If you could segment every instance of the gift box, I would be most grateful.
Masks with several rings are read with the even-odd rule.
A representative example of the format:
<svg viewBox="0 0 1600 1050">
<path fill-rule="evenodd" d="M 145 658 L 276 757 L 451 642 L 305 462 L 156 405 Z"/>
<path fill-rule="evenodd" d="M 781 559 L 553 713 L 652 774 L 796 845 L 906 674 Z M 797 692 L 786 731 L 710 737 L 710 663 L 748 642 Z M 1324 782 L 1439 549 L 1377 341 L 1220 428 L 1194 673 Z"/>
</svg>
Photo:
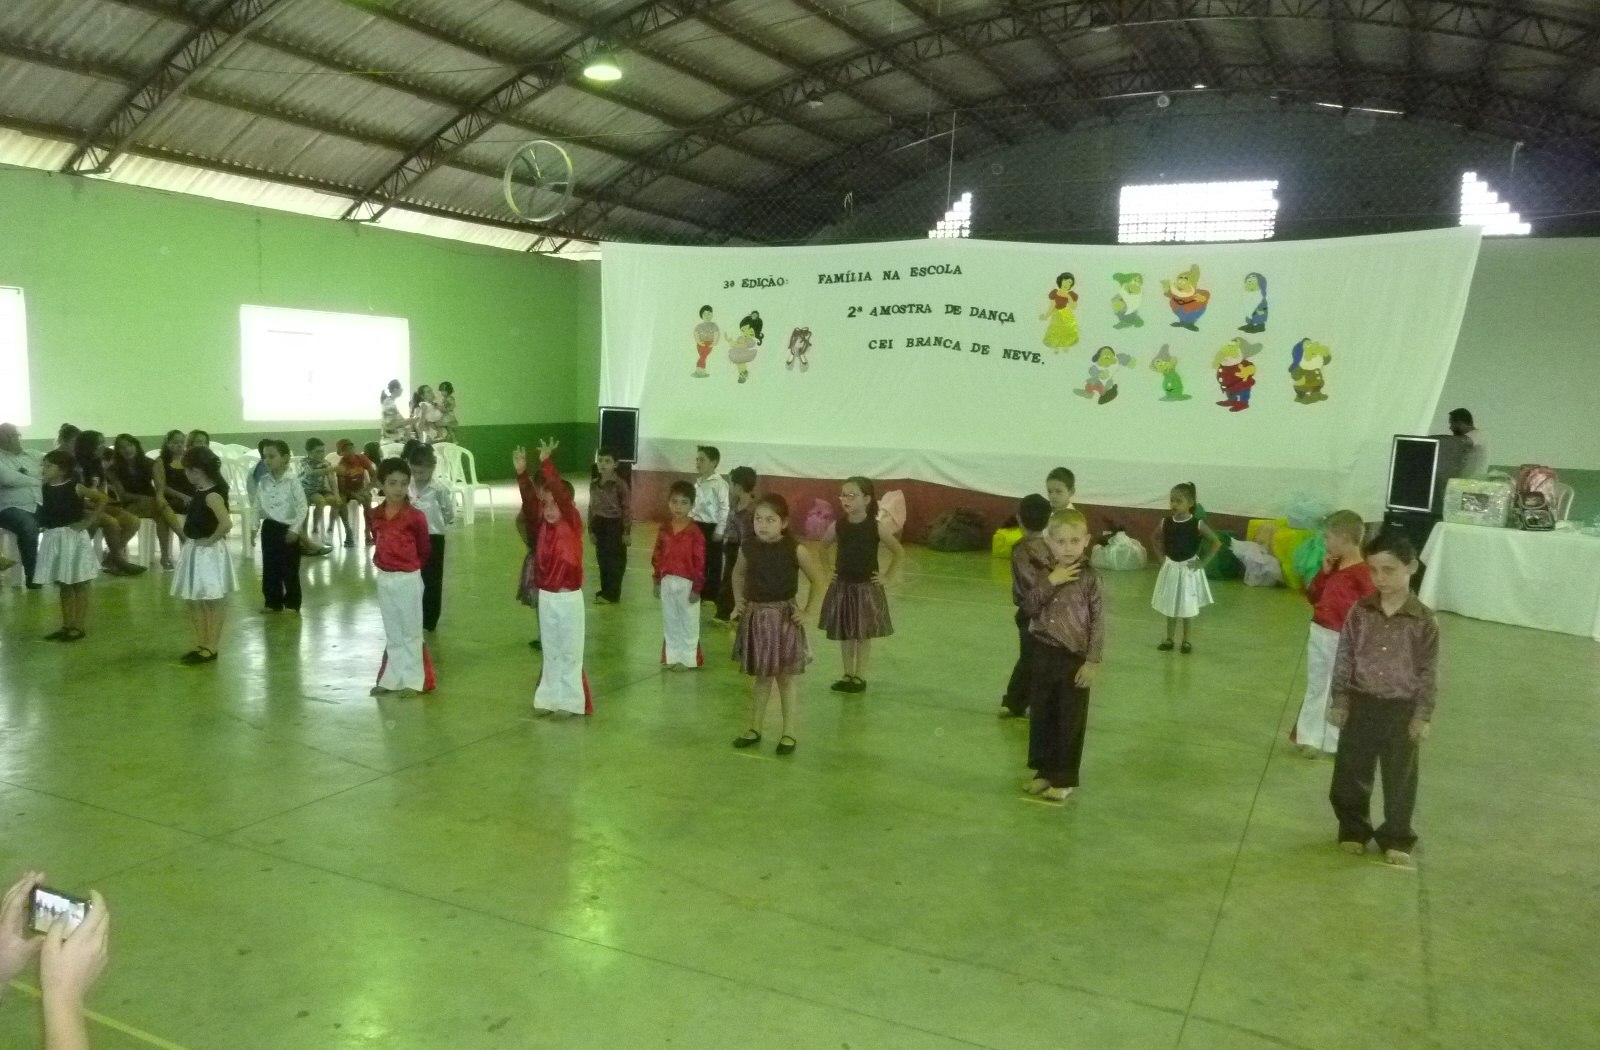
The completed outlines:
<svg viewBox="0 0 1600 1050">
<path fill-rule="evenodd" d="M 1512 483 L 1504 480 L 1455 478 L 1448 481 L 1444 494 L 1443 511 L 1445 520 L 1451 523 L 1503 528 L 1508 526 L 1514 506 L 1514 493 Z"/>
</svg>

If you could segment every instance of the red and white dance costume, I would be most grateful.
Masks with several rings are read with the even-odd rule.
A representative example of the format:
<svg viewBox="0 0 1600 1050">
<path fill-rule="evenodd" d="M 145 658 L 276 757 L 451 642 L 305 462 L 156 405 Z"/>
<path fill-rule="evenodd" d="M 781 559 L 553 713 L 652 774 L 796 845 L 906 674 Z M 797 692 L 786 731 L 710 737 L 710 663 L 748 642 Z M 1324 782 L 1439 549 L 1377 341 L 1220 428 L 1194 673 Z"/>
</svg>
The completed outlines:
<svg viewBox="0 0 1600 1050">
<path fill-rule="evenodd" d="M 377 574 L 377 589 L 386 637 L 385 650 L 376 685 L 393 692 L 406 689 L 430 693 L 436 685 L 433 667 L 423 639 L 423 585 L 421 570 L 432 552 L 426 516 L 407 501 L 392 517 L 388 503 L 380 504 L 368 517 L 375 541 L 373 559 Z"/>
<path fill-rule="evenodd" d="M 534 699 L 534 708 L 576 714 L 592 714 L 592 701 L 583 663 L 585 631 L 584 575 L 582 557 L 583 523 L 569 491 L 550 460 L 543 461 L 540 468 L 543 482 L 559 511 L 558 521 L 549 523 L 541 510 L 526 525 L 538 535 L 535 563 L 543 663 Z"/>
<path fill-rule="evenodd" d="M 1327 720 L 1334 670 L 1342 630 L 1351 609 L 1360 599 L 1374 592 L 1370 571 L 1363 561 L 1351 566 L 1332 570 L 1324 569 L 1306 586 L 1306 596 L 1315 609 L 1307 644 L 1307 687 L 1297 722 L 1291 738 L 1296 743 L 1333 755 L 1338 749 L 1339 729 Z"/>
<path fill-rule="evenodd" d="M 700 645 L 699 597 L 705 585 L 706 543 L 704 534 L 693 522 L 686 520 L 678 531 L 670 520 L 659 529 L 652 557 L 654 579 L 659 589 L 663 620 L 664 636 L 661 663 L 668 666 L 699 667 L 703 665 L 703 655 Z"/>
</svg>

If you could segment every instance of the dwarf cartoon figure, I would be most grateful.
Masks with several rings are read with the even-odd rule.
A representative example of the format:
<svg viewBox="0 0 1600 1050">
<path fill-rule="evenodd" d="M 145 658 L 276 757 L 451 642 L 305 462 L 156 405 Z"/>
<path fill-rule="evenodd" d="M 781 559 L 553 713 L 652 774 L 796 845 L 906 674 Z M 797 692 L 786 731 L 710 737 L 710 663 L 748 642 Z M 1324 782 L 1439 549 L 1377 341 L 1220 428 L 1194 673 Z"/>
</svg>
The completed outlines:
<svg viewBox="0 0 1600 1050">
<path fill-rule="evenodd" d="M 1246 275 L 1244 286 L 1248 301 L 1252 299 L 1256 300 L 1250 309 L 1245 322 L 1238 330 L 1249 333 L 1259 333 L 1265 331 L 1268 321 L 1267 278 L 1259 272 L 1252 272 Z"/>
<path fill-rule="evenodd" d="M 1075 311 L 1079 296 L 1073 289 L 1076 277 L 1068 271 L 1057 276 L 1056 288 L 1047 294 L 1050 305 L 1039 319 L 1051 321 L 1043 337 L 1043 344 L 1058 351 L 1065 351 L 1079 342 L 1079 332 Z"/>
<path fill-rule="evenodd" d="M 1151 361 L 1150 369 L 1162 376 L 1162 401 L 1174 402 L 1192 400 L 1190 395 L 1185 394 L 1183 382 L 1177 370 L 1178 359 L 1171 354 L 1169 345 L 1163 344 L 1158 353 Z"/>
<path fill-rule="evenodd" d="M 1198 332 L 1197 323 L 1205 312 L 1211 296 L 1210 291 L 1199 288 L 1200 269 L 1197 263 L 1181 272 L 1171 281 L 1162 280 L 1163 291 L 1169 301 L 1170 308 L 1177 319 L 1171 326 L 1184 328 Z"/>
<path fill-rule="evenodd" d="M 699 312 L 700 321 L 694 328 L 694 337 L 696 345 L 697 363 L 692 376 L 698 378 L 708 377 L 709 373 L 706 369 L 709 356 L 716 345 L 723 337 L 720 327 L 713 321 L 713 308 L 709 305 L 703 305 Z"/>
<path fill-rule="evenodd" d="M 1077 392 L 1080 397 L 1096 399 L 1098 404 L 1104 404 L 1116 398 L 1118 393 L 1117 376 L 1121 368 L 1132 366 L 1135 362 L 1130 355 L 1117 353 L 1111 346 L 1103 346 L 1097 350 L 1092 358 L 1085 387 Z"/>
<path fill-rule="evenodd" d="M 1293 382 L 1296 403 L 1311 404 L 1327 400 L 1327 395 L 1323 393 L 1324 385 L 1323 370 L 1331 361 L 1331 351 L 1327 346 L 1307 338 L 1299 341 L 1293 346 L 1290 373 Z"/>
<path fill-rule="evenodd" d="M 810 327 L 796 327 L 792 332 L 788 342 L 788 358 L 786 362 L 786 369 L 793 370 L 798 361 L 801 373 L 809 369 L 808 355 L 811 348 L 812 333 Z"/>
<path fill-rule="evenodd" d="M 1262 349 L 1262 344 L 1250 343 L 1237 336 L 1219 349 L 1213 360 L 1217 380 L 1225 399 L 1216 403 L 1235 413 L 1248 409 L 1251 391 L 1254 387 L 1257 368 L 1251 359 Z"/>
<path fill-rule="evenodd" d="M 729 343 L 729 359 L 738 369 L 738 382 L 742 384 L 748 381 L 748 365 L 756 358 L 758 348 L 762 341 L 763 323 L 758 311 L 752 311 L 739 321 L 740 335 Z"/>
<path fill-rule="evenodd" d="M 1142 306 L 1143 275 L 1136 273 L 1118 273 L 1111 276 L 1119 287 L 1119 292 L 1112 297 L 1111 304 L 1117 320 L 1113 327 L 1117 329 L 1132 327 L 1141 327 L 1145 324 L 1139 312 Z"/>
</svg>

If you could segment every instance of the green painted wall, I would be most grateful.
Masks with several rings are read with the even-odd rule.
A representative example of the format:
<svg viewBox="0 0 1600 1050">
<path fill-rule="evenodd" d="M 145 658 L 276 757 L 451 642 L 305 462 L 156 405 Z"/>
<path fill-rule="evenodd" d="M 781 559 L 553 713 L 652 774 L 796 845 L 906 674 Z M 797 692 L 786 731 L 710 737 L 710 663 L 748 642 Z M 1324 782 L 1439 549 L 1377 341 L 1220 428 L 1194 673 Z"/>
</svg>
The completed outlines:
<svg viewBox="0 0 1600 1050">
<path fill-rule="evenodd" d="M 271 434 L 297 443 L 310 433 L 363 440 L 376 436 L 376 396 L 388 376 L 373 376 L 374 417 L 317 424 L 243 421 L 239 386 L 238 307 L 250 304 L 403 316 L 411 323 L 413 383 L 451 381 L 457 389 L 465 444 L 476 452 L 481 477 L 508 477 L 510 447 L 552 433 L 566 442 L 563 467 L 585 462 L 592 433 L 599 353 L 598 296 L 598 264 L 581 264 L 345 223 L 34 171 L 0 168 L 0 283 L 24 288 L 28 311 L 33 424 L 24 435 L 46 439 L 62 421 L 149 437 L 172 427 L 201 427 L 245 444 Z"/>
</svg>

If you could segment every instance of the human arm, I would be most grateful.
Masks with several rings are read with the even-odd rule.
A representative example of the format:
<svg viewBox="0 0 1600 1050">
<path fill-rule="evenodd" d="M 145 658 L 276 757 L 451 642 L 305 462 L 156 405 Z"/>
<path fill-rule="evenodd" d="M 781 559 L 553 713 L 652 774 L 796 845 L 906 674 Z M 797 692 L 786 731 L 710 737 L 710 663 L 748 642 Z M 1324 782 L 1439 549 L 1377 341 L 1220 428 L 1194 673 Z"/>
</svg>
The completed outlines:
<svg viewBox="0 0 1600 1050">
<path fill-rule="evenodd" d="M 1333 726 L 1342 727 L 1348 715 L 1349 697 L 1353 680 L 1355 649 L 1359 642 L 1362 618 L 1353 609 L 1341 633 L 1334 665 L 1327 716 L 1327 721 Z"/>
<path fill-rule="evenodd" d="M 98 892 L 92 892 L 89 910 L 82 923 L 69 933 L 64 919 L 58 920 L 43 939 L 40 972 L 46 1050 L 90 1050 L 83 1003 L 89 990 L 101 974 L 107 962 L 110 919 L 105 901 Z"/>
<path fill-rule="evenodd" d="M 433 494 L 439 505 L 441 518 L 447 526 L 455 524 L 456 512 L 451 486 L 446 482 L 441 481 L 436 478 L 431 486 Z"/>
<path fill-rule="evenodd" d="M 0 996 L 2 996 L 10 982 L 38 956 L 42 940 L 30 935 L 27 925 L 28 900 L 33 888 L 41 883 L 44 877 L 42 872 L 27 872 L 7 891 L 0 907 Z"/>
<path fill-rule="evenodd" d="M 652 550 L 651 561 L 653 582 L 659 595 L 659 586 L 664 573 L 664 564 L 666 555 L 669 525 L 662 525 L 658 531 L 655 543 Z M 700 531 L 696 527 L 695 532 Z"/>
<path fill-rule="evenodd" d="M 1437 670 L 1439 639 L 1437 623 L 1429 617 L 1414 644 L 1413 662 L 1421 685 L 1414 714 L 1409 727 L 1409 734 L 1412 740 L 1419 742 L 1426 739 L 1437 702 Z"/>
<path fill-rule="evenodd" d="M 631 541 L 631 530 L 633 522 L 631 507 L 631 489 L 627 481 L 618 479 L 618 497 L 621 510 L 622 538 L 625 545 Z"/>
<path fill-rule="evenodd" d="M 289 503 L 287 539 L 291 542 L 297 542 L 309 508 L 302 484 L 299 479 L 286 473 L 281 482 L 289 488 Z"/>
<path fill-rule="evenodd" d="M 889 566 L 879 574 L 879 580 L 885 583 L 895 581 L 904 556 L 904 550 L 891 521 L 879 521 L 878 528 L 880 543 L 889 550 Z"/>
<path fill-rule="evenodd" d="M 704 590 L 706 577 L 707 545 L 703 534 L 699 528 L 692 525 L 686 530 L 689 535 L 690 561 L 691 599 L 697 601 Z"/>
<path fill-rule="evenodd" d="M 796 602 L 795 615 L 795 622 L 803 627 L 808 623 L 813 623 L 817 620 L 827 583 L 827 578 L 819 561 L 806 545 L 797 545 L 795 550 L 800 571 L 806 578 L 809 583 L 806 606 L 802 609 Z"/>
<path fill-rule="evenodd" d="M 745 593 L 745 587 L 747 575 L 748 561 L 746 557 L 741 556 L 735 564 L 732 581 L 732 591 L 734 599 L 734 608 L 730 618 L 736 620 L 742 616 L 746 604 Z"/>
<path fill-rule="evenodd" d="M 426 517 L 420 510 L 412 508 L 412 512 L 408 515 L 406 526 L 411 535 L 415 545 L 419 562 L 425 564 L 431 556 L 432 550 L 432 544 Z"/>
<path fill-rule="evenodd" d="M 1088 638 L 1083 662 L 1075 676 L 1075 684 L 1081 688 L 1090 688 L 1095 683 L 1102 660 L 1105 637 L 1105 620 L 1103 595 L 1098 574 L 1091 573 L 1083 582 L 1088 615 Z"/>
<path fill-rule="evenodd" d="M 573 494 L 569 487 L 560 476 L 553 462 L 552 454 L 559 446 L 559 442 L 551 439 L 540 442 L 538 448 L 541 477 L 547 490 L 555 502 L 562 518 L 576 527 L 580 534 L 583 532 L 583 524 L 575 504 Z"/>
<path fill-rule="evenodd" d="M 30 473 L 4 460 L 0 460 L 0 487 L 9 488 L 15 488 L 27 487 L 39 484 L 40 478 L 37 472 Z"/>
<path fill-rule="evenodd" d="M 831 578 L 836 576 L 836 554 L 837 540 L 836 523 L 830 521 L 820 541 L 820 554 L 819 563 Z"/>
<path fill-rule="evenodd" d="M 226 499 L 214 489 L 205 494 L 206 506 L 213 512 L 217 520 L 217 526 L 211 535 L 196 542 L 210 546 L 222 542 L 231 530 L 232 522 Z"/>
<path fill-rule="evenodd" d="M 730 508 L 730 495 L 728 483 L 725 478 L 720 475 L 715 475 L 711 478 L 713 497 L 712 520 L 715 524 L 713 538 L 716 542 L 721 542 L 726 533 L 726 521 Z"/>
<path fill-rule="evenodd" d="M 1207 523 L 1202 521 L 1197 524 L 1202 541 L 1202 551 L 1199 562 L 1199 567 L 1204 568 L 1216 557 L 1221 547 L 1220 539 Z"/>
</svg>

